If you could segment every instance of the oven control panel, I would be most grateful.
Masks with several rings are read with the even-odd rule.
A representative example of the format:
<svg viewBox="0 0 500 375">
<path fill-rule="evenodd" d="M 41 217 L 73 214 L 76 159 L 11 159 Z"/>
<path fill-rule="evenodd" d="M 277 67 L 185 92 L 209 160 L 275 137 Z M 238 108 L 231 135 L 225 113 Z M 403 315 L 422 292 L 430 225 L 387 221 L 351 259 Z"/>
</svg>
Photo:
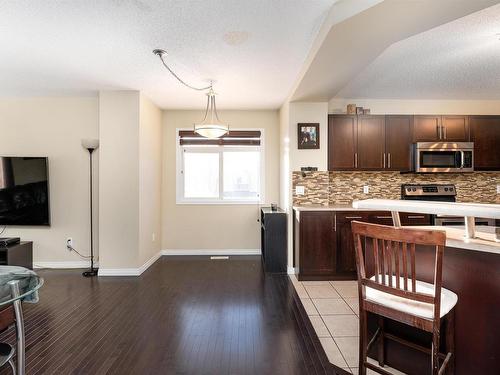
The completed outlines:
<svg viewBox="0 0 500 375">
<path fill-rule="evenodd" d="M 410 184 L 402 184 L 402 198 L 404 199 L 405 196 L 420 196 L 424 199 L 425 196 L 456 196 L 456 190 L 454 184 Z"/>
</svg>

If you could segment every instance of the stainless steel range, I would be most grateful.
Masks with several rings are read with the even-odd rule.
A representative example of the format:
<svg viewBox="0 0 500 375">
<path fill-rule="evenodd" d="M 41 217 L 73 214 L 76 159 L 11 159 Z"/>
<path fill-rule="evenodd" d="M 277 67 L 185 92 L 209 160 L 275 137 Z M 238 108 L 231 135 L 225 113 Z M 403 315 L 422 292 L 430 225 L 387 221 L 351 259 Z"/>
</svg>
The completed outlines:
<svg viewBox="0 0 500 375">
<path fill-rule="evenodd" d="M 408 200 L 435 201 L 446 202 L 456 202 L 456 187 L 452 184 L 401 184 L 401 200 Z M 463 217 L 439 215 L 433 215 L 432 221 L 433 225 L 448 226 L 456 226 L 465 225 L 465 221 Z M 490 219 L 476 218 L 475 221 L 476 225 L 480 225 L 495 226 L 495 219 Z"/>
</svg>

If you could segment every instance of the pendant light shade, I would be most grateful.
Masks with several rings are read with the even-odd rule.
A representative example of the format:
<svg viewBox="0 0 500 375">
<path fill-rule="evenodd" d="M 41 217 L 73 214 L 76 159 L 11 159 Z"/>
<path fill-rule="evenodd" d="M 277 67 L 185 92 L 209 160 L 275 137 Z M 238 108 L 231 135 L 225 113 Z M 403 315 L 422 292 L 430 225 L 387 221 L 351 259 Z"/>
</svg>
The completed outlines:
<svg viewBox="0 0 500 375">
<path fill-rule="evenodd" d="M 219 120 L 216 108 L 215 97 L 215 93 L 211 86 L 207 94 L 207 105 L 204 118 L 201 122 L 194 125 L 194 131 L 198 134 L 204 137 L 209 138 L 219 138 L 226 134 L 229 130 L 228 125 L 224 124 Z"/>
</svg>

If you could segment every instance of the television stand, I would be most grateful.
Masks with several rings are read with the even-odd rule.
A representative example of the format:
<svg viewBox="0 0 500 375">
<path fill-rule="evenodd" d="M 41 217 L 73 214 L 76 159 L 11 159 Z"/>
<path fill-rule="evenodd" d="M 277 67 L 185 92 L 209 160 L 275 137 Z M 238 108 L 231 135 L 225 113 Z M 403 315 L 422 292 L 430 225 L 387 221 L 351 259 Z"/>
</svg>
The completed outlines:
<svg viewBox="0 0 500 375">
<path fill-rule="evenodd" d="M 33 269 L 33 241 L 21 241 L 21 242 L 4 247 L 0 247 L 0 265 L 19 266 L 24 267 L 29 269 Z"/>
</svg>

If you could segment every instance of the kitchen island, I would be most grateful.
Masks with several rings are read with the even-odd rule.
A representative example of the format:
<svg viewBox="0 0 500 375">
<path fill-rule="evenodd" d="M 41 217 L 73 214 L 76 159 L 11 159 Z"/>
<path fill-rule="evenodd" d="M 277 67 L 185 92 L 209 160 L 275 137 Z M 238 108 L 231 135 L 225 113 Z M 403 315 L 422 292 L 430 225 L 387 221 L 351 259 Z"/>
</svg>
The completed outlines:
<svg viewBox="0 0 500 375">
<path fill-rule="evenodd" d="M 499 370 L 500 348 L 500 243 L 496 241 L 494 231 L 491 227 L 471 229 L 428 226 L 417 229 L 446 230 L 447 238 L 443 261 L 443 287 L 451 290 L 458 295 L 458 302 L 455 308 L 455 375 L 481 374 L 497 374 Z M 444 211 L 449 214 L 471 217 L 481 217 L 500 218 L 500 205 L 421 202 L 412 202 L 392 200 L 374 200 L 369 200 L 353 202 L 353 207 L 360 209 L 375 209 L 389 211 L 394 214 L 400 210 L 424 214 L 438 214 Z M 386 353 L 387 364 L 410 374 L 430 374 L 429 356 L 388 340 Z M 416 259 L 416 273 L 419 280 L 433 282 L 435 251 L 432 247 L 417 246 Z M 396 322 L 389 321 L 386 327 L 396 333 L 405 335 L 415 341 L 423 343 L 430 338 L 418 330 L 409 328 Z"/>
</svg>

